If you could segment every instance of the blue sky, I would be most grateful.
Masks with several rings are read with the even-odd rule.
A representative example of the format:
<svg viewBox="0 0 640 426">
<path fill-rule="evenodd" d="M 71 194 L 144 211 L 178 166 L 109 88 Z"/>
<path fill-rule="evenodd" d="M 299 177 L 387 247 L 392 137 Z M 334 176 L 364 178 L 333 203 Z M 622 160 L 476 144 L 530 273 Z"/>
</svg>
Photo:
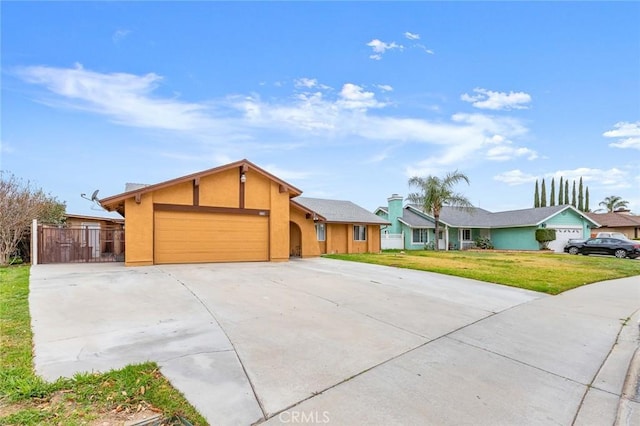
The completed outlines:
<svg viewBox="0 0 640 426">
<path fill-rule="evenodd" d="M 0 168 L 37 184 L 67 203 L 68 213 L 104 215 L 79 195 L 99 189 L 101 198 L 123 192 L 125 182 L 154 183 L 246 158 L 303 190 L 303 196 L 351 200 L 372 211 L 393 193 L 408 194 L 407 178 L 458 170 L 468 175 L 472 184 L 456 188 L 476 205 L 492 211 L 532 207 L 534 180 L 546 178 L 549 193 L 551 178 L 582 179 L 589 188 L 592 210 L 606 196 L 617 195 L 627 200 L 635 214 L 640 210 L 640 2 L 490 2 L 405 2 L 253 3 L 245 2 L 1 2 L 2 94 Z"/>
</svg>

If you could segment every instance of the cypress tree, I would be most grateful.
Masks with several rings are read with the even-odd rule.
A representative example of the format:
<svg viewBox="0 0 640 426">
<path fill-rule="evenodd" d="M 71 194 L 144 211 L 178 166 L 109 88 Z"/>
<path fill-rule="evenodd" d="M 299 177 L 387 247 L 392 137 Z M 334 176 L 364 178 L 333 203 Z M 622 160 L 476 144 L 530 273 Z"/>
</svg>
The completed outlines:
<svg viewBox="0 0 640 426">
<path fill-rule="evenodd" d="M 574 208 L 577 206 L 576 201 L 576 184 L 574 179 L 572 187 L 572 199 L 571 203 Z"/>
<path fill-rule="evenodd" d="M 534 206 L 535 208 L 540 207 L 539 189 L 538 185 L 538 181 L 537 178 L 535 183 L 534 202 Z"/>
<path fill-rule="evenodd" d="M 551 191 L 549 201 L 550 199 L 549 205 L 551 206 L 555 206 L 555 182 L 554 178 L 552 178 L 551 185 Z"/>
<path fill-rule="evenodd" d="M 589 190 L 587 185 L 585 192 L 585 203 L 584 210 L 585 212 L 589 212 L 590 211 L 589 204 Z"/>
<path fill-rule="evenodd" d="M 569 187 L 568 180 L 565 180 L 564 197 L 564 203 L 562 204 L 568 205 L 569 203 Z"/>
<path fill-rule="evenodd" d="M 563 177 L 561 177 L 560 180 L 558 191 L 558 205 L 563 205 L 564 203 L 564 199 L 563 190 L 564 188 Z"/>
<path fill-rule="evenodd" d="M 583 211 L 584 211 L 584 200 L 583 185 L 583 181 L 581 176 L 579 182 L 578 201 L 578 210 Z"/>
<path fill-rule="evenodd" d="M 540 203 L 540 207 L 545 207 L 547 206 L 546 197 L 546 190 L 545 181 L 543 177 L 541 187 Z"/>
</svg>

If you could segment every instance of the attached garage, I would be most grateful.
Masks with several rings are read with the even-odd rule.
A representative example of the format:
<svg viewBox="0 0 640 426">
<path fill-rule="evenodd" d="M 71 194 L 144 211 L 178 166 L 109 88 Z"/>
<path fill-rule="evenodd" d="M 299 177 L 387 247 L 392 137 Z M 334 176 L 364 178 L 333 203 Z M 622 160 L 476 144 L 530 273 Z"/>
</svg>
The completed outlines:
<svg viewBox="0 0 640 426">
<path fill-rule="evenodd" d="M 584 235 L 583 226 L 549 226 L 549 228 L 556 230 L 556 239 L 549 243 L 548 247 L 552 250 L 559 253 L 563 252 L 565 246 L 569 239 L 579 239 L 584 238 L 583 233 Z"/>
<path fill-rule="evenodd" d="M 240 161 L 152 185 L 127 184 L 124 193 L 98 200 L 106 210 L 119 212 L 125 219 L 125 265 L 130 266 L 143 266 L 157 264 L 268 261 L 286 261 L 292 256 L 307 257 L 320 255 L 327 247 L 340 252 L 376 252 L 380 250 L 379 227 L 385 221 L 350 202 L 325 200 L 310 207 L 300 204 L 300 190 L 246 160 Z M 366 238 L 355 236 L 351 230 L 366 228 Z M 322 214 L 328 208 L 328 218 Z M 334 227 L 345 232 L 334 232 Z"/>
<path fill-rule="evenodd" d="M 269 261 L 269 218 L 265 216 L 236 214 L 166 211 L 154 211 L 154 264 L 179 263 L 225 262 L 233 261 Z"/>
</svg>

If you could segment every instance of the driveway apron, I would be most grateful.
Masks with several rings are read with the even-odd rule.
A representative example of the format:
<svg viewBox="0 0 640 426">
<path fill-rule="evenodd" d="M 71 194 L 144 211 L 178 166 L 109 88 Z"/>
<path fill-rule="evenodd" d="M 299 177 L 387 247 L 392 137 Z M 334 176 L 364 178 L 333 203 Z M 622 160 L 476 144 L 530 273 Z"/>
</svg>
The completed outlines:
<svg viewBox="0 0 640 426">
<path fill-rule="evenodd" d="M 32 268 L 30 304 L 34 331 L 36 372 L 49 379 L 89 370 L 106 370 L 145 360 L 158 361 L 164 375 L 214 424 L 290 423 L 383 424 L 567 424 L 597 415 L 608 420 L 615 412 L 625 370 L 617 364 L 628 365 L 630 349 L 619 353 L 612 350 L 625 319 L 639 308 L 637 279 L 626 279 L 586 286 L 555 297 L 529 291 L 436 274 L 318 258 L 279 263 L 172 265 L 131 268 L 115 265 L 42 265 Z"/>
</svg>

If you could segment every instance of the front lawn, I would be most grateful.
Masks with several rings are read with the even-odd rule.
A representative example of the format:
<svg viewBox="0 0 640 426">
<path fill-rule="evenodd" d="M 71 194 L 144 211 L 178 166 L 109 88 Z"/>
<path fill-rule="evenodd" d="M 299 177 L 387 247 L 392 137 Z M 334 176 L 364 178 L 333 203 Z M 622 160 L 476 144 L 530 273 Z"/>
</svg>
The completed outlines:
<svg viewBox="0 0 640 426">
<path fill-rule="evenodd" d="M 618 278 L 640 275 L 640 261 L 610 257 L 589 256 L 526 252 L 468 251 L 434 251 L 418 250 L 416 251 L 385 251 L 379 254 L 345 254 L 325 255 L 331 258 L 434 272 L 512 286 L 546 293 L 554 295 L 585 284 Z"/>
<path fill-rule="evenodd" d="M 65 425 L 96 424 L 122 424 L 126 421 L 139 420 L 160 414 L 165 418 L 163 424 L 182 424 L 181 417 L 196 425 L 205 425 L 206 421 L 163 376 L 155 363 L 150 362 L 104 373 L 91 373 L 79 374 L 72 378 L 60 379 L 53 383 L 47 382 L 34 374 L 32 363 L 32 336 L 28 303 L 29 283 L 29 266 L 16 266 L 0 269 L 0 425 Z"/>
</svg>

